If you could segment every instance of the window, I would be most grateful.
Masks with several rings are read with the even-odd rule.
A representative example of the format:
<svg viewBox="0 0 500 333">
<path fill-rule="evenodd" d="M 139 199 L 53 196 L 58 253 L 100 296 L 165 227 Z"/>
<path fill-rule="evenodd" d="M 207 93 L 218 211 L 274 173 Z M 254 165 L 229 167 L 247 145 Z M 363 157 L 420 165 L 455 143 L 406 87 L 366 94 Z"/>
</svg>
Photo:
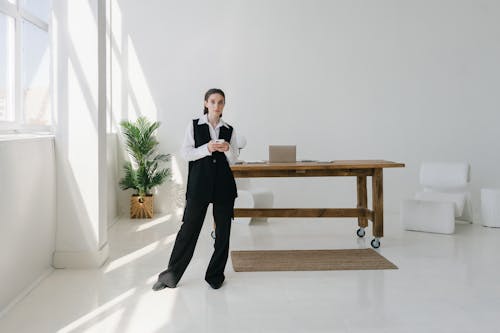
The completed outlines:
<svg viewBox="0 0 500 333">
<path fill-rule="evenodd" d="M 48 25 L 51 8 L 51 0 L 0 0 L 0 130 L 25 129 L 35 128 L 40 129 L 50 129 L 52 122 L 50 103 L 50 81 L 49 68 L 50 60 L 48 30 Z"/>
<path fill-rule="evenodd" d="M 5 15 L 0 12 L 0 121 L 11 121 L 14 119 L 13 110 L 13 86 L 14 82 L 12 73 L 13 65 L 12 47 L 13 43 L 13 19 Z"/>
<path fill-rule="evenodd" d="M 48 22 L 50 14 L 51 2 L 50 0 L 22 0 L 22 5 L 23 9 L 27 11 L 33 15 L 39 18 L 45 22 Z"/>
<path fill-rule="evenodd" d="M 22 101 L 25 123 L 29 125 L 46 125 L 51 123 L 50 115 L 49 70 L 48 37 L 46 32 L 31 23 L 25 21 L 23 24 L 23 40 L 22 61 L 21 65 L 22 71 Z"/>
<path fill-rule="evenodd" d="M 7 120 L 7 94 L 6 90 L 7 86 L 7 49 L 7 17 L 0 13 L 0 120 Z"/>
</svg>

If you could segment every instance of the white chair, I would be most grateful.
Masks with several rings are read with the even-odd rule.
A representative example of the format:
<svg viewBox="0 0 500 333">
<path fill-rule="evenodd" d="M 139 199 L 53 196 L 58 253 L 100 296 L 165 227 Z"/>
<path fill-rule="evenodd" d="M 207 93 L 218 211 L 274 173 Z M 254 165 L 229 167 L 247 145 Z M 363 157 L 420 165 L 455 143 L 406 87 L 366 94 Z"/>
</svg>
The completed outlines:
<svg viewBox="0 0 500 333">
<path fill-rule="evenodd" d="M 235 201 L 234 208 L 272 208 L 273 206 L 274 197 L 272 191 L 264 188 L 257 188 L 252 185 L 249 178 L 236 178 L 237 192 L 238 196 Z M 249 224 L 254 221 L 266 222 L 268 218 L 237 217 L 239 218 L 234 218 L 234 222 L 244 224 Z M 246 138 L 243 136 L 237 136 L 236 141 L 240 152 L 246 145 Z M 211 237 L 215 239 L 215 222 L 211 233 Z"/>
<path fill-rule="evenodd" d="M 273 203 L 274 197 L 272 191 L 264 188 L 257 188 L 252 186 L 250 179 L 246 178 L 238 178 L 236 180 L 238 191 L 238 196 L 235 202 L 235 208 L 273 208 Z M 240 217 L 233 220 L 237 223 L 246 224 L 256 221 L 267 222 L 267 217 L 260 218 Z"/>
<path fill-rule="evenodd" d="M 249 178 L 237 178 L 236 181 L 238 192 L 238 196 L 235 202 L 235 208 L 272 208 L 274 197 L 272 191 L 265 188 L 257 188 L 253 186 Z M 267 221 L 267 218 L 259 218 L 241 217 L 233 219 L 236 223 L 249 224 L 254 221 Z M 237 136 L 237 143 L 240 151 L 245 147 L 247 142 L 245 136 Z"/>
<path fill-rule="evenodd" d="M 405 230 L 432 232 L 436 233 L 451 234 L 455 232 L 455 219 L 472 222 L 472 211 L 471 196 L 468 186 L 470 179 L 470 168 L 469 164 L 465 162 L 455 163 L 445 163 L 433 162 L 431 163 L 423 163 L 420 170 L 420 183 L 423 187 L 423 191 L 417 192 L 414 199 L 404 200 L 401 204 L 401 221 Z"/>
</svg>

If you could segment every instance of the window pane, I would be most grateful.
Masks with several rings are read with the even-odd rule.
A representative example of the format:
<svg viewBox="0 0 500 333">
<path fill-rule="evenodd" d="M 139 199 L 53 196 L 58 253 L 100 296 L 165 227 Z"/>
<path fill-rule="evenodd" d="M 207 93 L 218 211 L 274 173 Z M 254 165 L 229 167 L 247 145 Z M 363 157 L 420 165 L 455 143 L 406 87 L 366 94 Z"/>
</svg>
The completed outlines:
<svg viewBox="0 0 500 333">
<path fill-rule="evenodd" d="M 42 30 L 28 22 L 23 21 L 23 30 L 22 43 L 23 47 L 22 60 L 22 85 L 23 111 L 26 124 L 37 125 L 51 125 L 49 84 L 49 58 L 48 33 Z"/>
<path fill-rule="evenodd" d="M 12 52 L 14 51 L 13 26 L 13 19 L 1 13 L 0 14 L 0 121 L 10 121 L 14 120 L 13 99 L 13 90 L 14 86 L 13 77 L 13 73 L 14 69 Z"/>
<path fill-rule="evenodd" d="M 28 11 L 32 14 L 38 17 L 46 22 L 48 22 L 51 6 L 51 0 L 22 0 L 22 5 L 24 9 Z"/>
</svg>

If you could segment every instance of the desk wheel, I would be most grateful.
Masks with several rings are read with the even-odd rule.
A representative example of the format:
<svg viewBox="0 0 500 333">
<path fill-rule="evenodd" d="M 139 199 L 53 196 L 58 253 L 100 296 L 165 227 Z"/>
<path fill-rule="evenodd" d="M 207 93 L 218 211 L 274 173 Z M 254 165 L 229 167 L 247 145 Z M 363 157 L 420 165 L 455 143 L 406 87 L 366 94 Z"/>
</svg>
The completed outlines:
<svg viewBox="0 0 500 333">
<path fill-rule="evenodd" d="M 380 240 L 378 238 L 374 238 L 371 242 L 371 246 L 376 249 L 377 248 L 381 247 L 380 246 Z"/>
<path fill-rule="evenodd" d="M 214 240 L 216 238 L 215 231 L 216 230 L 212 230 L 211 232 L 211 236 Z"/>
<path fill-rule="evenodd" d="M 364 228 L 359 228 L 357 231 L 357 236 L 359 237 L 363 237 L 365 236 L 365 232 Z"/>
</svg>

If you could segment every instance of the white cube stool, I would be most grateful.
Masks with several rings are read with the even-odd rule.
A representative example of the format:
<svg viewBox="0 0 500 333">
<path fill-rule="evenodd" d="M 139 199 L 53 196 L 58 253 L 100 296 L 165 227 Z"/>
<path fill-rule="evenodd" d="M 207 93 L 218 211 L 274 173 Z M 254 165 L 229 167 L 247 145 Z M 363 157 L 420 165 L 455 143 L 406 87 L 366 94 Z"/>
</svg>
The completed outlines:
<svg viewBox="0 0 500 333">
<path fill-rule="evenodd" d="M 408 230 L 430 232 L 434 233 L 453 234 L 455 230 L 455 204 L 451 202 L 428 201 L 424 200 L 404 200 L 401 204 L 401 220 L 405 229 Z"/>
<path fill-rule="evenodd" d="M 481 210 L 482 218 L 481 220 L 483 225 L 489 227 L 500 227 L 500 189 L 487 188 L 483 188 L 481 191 Z"/>
</svg>

